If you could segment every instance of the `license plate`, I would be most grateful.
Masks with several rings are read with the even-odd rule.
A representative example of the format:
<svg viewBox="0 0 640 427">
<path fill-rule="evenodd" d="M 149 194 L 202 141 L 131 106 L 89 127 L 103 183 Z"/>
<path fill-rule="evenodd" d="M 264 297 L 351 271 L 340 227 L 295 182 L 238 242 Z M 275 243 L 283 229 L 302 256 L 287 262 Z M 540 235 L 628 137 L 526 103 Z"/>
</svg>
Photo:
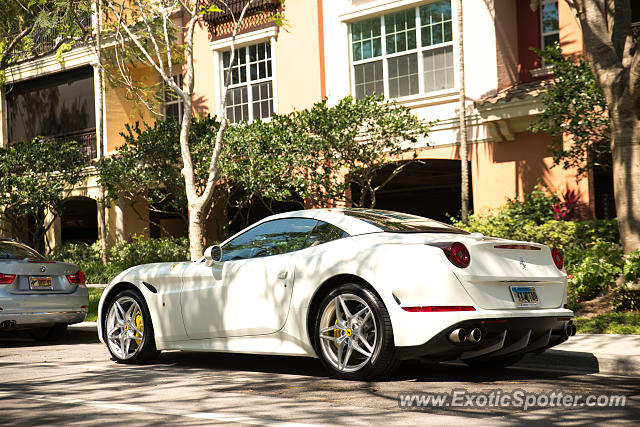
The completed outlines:
<svg viewBox="0 0 640 427">
<path fill-rule="evenodd" d="M 521 307 L 538 306 L 540 303 L 534 286 L 511 286 L 510 288 L 514 301 L 517 306 Z"/>
<path fill-rule="evenodd" d="M 51 277 L 31 277 L 29 278 L 30 288 L 33 289 L 52 289 L 52 281 Z"/>
</svg>

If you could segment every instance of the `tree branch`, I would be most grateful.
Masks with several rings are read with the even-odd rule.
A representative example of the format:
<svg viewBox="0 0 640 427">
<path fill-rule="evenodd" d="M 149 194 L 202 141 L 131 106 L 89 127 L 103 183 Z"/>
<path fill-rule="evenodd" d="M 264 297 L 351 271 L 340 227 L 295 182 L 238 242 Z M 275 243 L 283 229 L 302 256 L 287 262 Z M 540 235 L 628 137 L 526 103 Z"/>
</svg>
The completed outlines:
<svg viewBox="0 0 640 427">
<path fill-rule="evenodd" d="M 7 47 L 7 48 L 0 59 L 0 70 L 8 67 L 8 59 L 12 53 L 16 45 L 25 37 L 33 31 L 35 25 L 30 25 L 32 26 L 26 28 L 14 38 L 11 42 Z"/>
</svg>

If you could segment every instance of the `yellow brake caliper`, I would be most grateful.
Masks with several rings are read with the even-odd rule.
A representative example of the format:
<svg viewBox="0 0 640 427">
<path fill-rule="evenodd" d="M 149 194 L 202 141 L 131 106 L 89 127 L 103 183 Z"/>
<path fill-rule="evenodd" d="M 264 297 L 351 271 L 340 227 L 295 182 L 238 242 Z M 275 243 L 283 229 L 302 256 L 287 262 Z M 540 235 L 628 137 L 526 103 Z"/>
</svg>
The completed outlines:
<svg viewBox="0 0 640 427">
<path fill-rule="evenodd" d="M 143 318 L 140 311 L 138 311 L 135 316 L 135 321 L 136 327 L 139 331 L 143 332 Z M 141 340 L 136 340 L 136 344 L 140 345 Z M 136 332 L 136 337 L 141 337 L 140 333 Z"/>
</svg>

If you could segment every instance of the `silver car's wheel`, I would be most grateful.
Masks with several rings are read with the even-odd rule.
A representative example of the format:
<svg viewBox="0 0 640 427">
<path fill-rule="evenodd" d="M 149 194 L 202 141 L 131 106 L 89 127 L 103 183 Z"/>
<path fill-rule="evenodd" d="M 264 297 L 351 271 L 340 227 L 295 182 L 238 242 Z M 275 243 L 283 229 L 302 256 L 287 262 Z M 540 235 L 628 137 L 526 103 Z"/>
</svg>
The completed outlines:
<svg viewBox="0 0 640 427">
<path fill-rule="evenodd" d="M 375 317 L 371 308 L 362 298 L 352 294 L 342 294 L 335 297 L 325 308 L 321 318 L 319 334 L 322 352 L 328 362 L 337 370 L 343 372 L 356 372 L 369 362 L 376 348 L 378 337 Z"/>
<path fill-rule="evenodd" d="M 142 298 L 133 291 L 128 290 L 120 293 L 114 298 L 109 307 L 104 326 L 106 343 L 112 355 L 119 361 L 133 363 L 149 360 L 157 354 L 153 336 L 153 330 L 147 308 Z"/>
<path fill-rule="evenodd" d="M 393 333 L 388 313 L 381 300 L 371 291 L 355 284 L 345 284 L 330 292 L 321 303 L 317 312 L 315 326 L 315 343 L 320 357 L 326 367 L 337 377 L 348 379 L 367 379 L 387 375 L 395 366 Z"/>
</svg>

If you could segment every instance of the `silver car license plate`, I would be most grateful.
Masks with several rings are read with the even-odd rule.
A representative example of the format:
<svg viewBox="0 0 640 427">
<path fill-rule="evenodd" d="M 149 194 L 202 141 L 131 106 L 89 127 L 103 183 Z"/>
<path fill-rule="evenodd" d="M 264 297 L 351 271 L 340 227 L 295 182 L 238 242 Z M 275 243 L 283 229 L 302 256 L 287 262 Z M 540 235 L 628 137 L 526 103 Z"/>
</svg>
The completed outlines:
<svg viewBox="0 0 640 427">
<path fill-rule="evenodd" d="M 511 293 L 513 297 L 514 301 L 518 307 L 527 307 L 536 306 L 540 305 L 540 303 L 534 286 L 510 286 Z"/>
</svg>

